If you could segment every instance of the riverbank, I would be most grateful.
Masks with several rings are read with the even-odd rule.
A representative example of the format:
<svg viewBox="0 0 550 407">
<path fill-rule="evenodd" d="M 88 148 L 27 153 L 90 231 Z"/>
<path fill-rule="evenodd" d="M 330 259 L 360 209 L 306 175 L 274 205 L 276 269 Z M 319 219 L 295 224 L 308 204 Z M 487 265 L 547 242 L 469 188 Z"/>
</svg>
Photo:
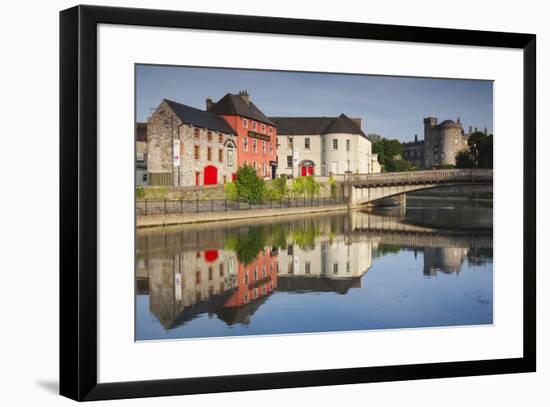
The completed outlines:
<svg viewBox="0 0 550 407">
<path fill-rule="evenodd" d="M 263 209 L 256 209 L 237 211 L 204 212 L 194 213 L 184 213 L 145 215 L 138 215 L 136 218 L 136 227 L 139 229 L 143 228 L 171 226 L 196 223 L 223 222 L 236 220 L 262 218 L 268 218 L 282 216 L 308 214 L 315 213 L 345 211 L 348 210 L 347 204 L 340 204 L 338 205 L 314 206 L 283 208 Z"/>
</svg>

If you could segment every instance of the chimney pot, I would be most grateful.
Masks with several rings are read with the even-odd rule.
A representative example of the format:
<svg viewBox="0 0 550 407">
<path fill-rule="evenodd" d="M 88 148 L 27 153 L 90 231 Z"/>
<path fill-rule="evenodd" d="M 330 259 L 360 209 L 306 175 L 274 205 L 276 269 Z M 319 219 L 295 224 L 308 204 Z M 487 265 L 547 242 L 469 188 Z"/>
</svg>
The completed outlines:
<svg viewBox="0 0 550 407">
<path fill-rule="evenodd" d="M 209 111 L 210 111 L 213 105 L 213 101 L 211 97 L 207 97 L 206 100 L 206 110 Z"/>
</svg>

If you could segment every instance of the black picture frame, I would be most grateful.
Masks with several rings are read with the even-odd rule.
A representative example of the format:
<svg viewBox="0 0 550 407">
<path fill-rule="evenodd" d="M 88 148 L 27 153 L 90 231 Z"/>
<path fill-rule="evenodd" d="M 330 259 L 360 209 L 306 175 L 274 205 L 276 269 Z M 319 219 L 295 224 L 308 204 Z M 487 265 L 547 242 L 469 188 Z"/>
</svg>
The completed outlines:
<svg viewBox="0 0 550 407">
<path fill-rule="evenodd" d="M 92 400 L 298 387 L 481 375 L 524 372 L 534 372 L 536 368 L 536 189 L 535 135 L 536 131 L 536 35 L 525 34 L 341 22 L 173 11 L 87 6 L 80 5 L 60 12 L 60 394 L 76 400 Z M 523 149 L 524 153 L 523 232 L 523 357 L 519 358 L 307 371 L 109 383 L 97 383 L 97 348 L 98 342 L 97 315 L 97 220 L 97 180 L 98 162 L 97 139 L 97 26 L 101 23 L 155 27 L 188 28 L 206 30 L 344 38 L 514 48 L 523 50 Z"/>
</svg>

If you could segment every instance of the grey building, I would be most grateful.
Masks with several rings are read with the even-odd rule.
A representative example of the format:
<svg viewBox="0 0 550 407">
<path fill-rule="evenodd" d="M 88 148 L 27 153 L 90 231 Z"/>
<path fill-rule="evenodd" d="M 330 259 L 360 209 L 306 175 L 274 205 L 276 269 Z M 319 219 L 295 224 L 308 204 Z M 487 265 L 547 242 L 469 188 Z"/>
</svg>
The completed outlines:
<svg viewBox="0 0 550 407">
<path fill-rule="evenodd" d="M 428 117 L 423 119 L 424 125 L 424 140 L 419 140 L 417 134 L 414 141 L 402 143 L 403 149 L 403 158 L 412 162 L 415 166 L 426 168 L 439 167 L 447 165 L 455 165 L 457 153 L 468 148 L 468 139 L 472 132 L 472 127 L 470 126 L 467 134 L 464 130 L 460 118 L 455 121 L 451 120 L 445 120 L 439 124 L 437 118 L 433 117 Z"/>
<path fill-rule="evenodd" d="M 147 122 L 147 168 L 149 179 L 149 185 L 191 186 L 224 184 L 234 179 L 237 169 L 237 152 L 236 135 L 234 131 L 224 118 L 212 113 L 181 104 L 164 98 Z"/>
</svg>

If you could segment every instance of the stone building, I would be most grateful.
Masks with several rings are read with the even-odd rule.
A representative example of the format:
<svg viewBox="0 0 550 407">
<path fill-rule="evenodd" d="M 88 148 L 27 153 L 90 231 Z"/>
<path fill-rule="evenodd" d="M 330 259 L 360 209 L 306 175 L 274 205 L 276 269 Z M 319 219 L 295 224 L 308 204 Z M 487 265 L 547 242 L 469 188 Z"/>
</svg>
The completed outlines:
<svg viewBox="0 0 550 407">
<path fill-rule="evenodd" d="M 147 161 L 147 167 L 149 178 L 149 185 L 193 186 L 223 184 L 234 179 L 237 169 L 238 157 L 236 133 L 223 117 L 169 100 L 164 98 L 147 122 L 147 138 L 148 142 Z"/>
<path fill-rule="evenodd" d="M 337 117 L 269 117 L 277 126 L 278 131 L 277 144 L 277 157 L 279 165 L 279 173 L 292 177 L 309 175 L 324 176 L 331 174 L 343 174 L 348 171 L 363 173 L 381 172 L 376 153 L 372 155 L 372 143 L 361 129 L 363 121 L 359 118 L 350 118 L 344 114 Z"/>
<path fill-rule="evenodd" d="M 424 119 L 424 140 L 419 140 L 415 134 L 415 142 L 403 143 L 403 158 L 410 161 L 415 165 L 420 167 L 427 168 L 439 167 L 447 165 L 455 165 L 456 161 L 456 154 L 460 151 L 465 150 L 468 146 L 468 139 L 472 132 L 471 126 L 466 134 L 459 117 L 456 121 L 448 120 L 439 123 L 436 117 L 428 117 Z"/>
<path fill-rule="evenodd" d="M 276 125 L 250 100 L 250 96 L 246 91 L 242 91 L 237 95 L 228 93 L 215 104 L 209 97 L 206 101 L 206 107 L 207 111 L 223 117 L 234 131 L 237 137 L 238 166 L 249 165 L 256 169 L 258 175 L 264 178 L 275 178 L 277 170 L 277 155 L 275 143 L 277 132 Z"/>
</svg>

